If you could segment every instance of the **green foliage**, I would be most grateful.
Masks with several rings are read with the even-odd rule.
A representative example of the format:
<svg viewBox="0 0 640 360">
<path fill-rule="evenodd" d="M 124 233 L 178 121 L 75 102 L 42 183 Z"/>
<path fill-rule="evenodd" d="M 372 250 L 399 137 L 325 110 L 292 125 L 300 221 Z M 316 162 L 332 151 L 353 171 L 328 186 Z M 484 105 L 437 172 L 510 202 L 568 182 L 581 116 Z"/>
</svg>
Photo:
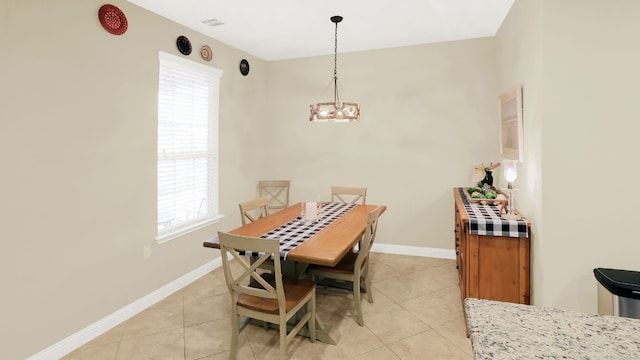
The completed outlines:
<svg viewBox="0 0 640 360">
<path fill-rule="evenodd" d="M 494 199 L 497 197 L 498 193 L 495 187 L 485 184 L 480 183 L 476 186 L 474 186 L 467 189 L 468 193 L 470 194 L 472 198 L 477 199 Z"/>
<path fill-rule="evenodd" d="M 471 196 L 473 198 L 483 199 L 486 198 L 485 194 L 479 191 L 476 191 L 472 193 Z"/>
<path fill-rule="evenodd" d="M 469 194 L 473 194 L 475 192 L 481 192 L 481 189 L 478 187 L 471 187 L 467 189 L 467 190 Z"/>
</svg>

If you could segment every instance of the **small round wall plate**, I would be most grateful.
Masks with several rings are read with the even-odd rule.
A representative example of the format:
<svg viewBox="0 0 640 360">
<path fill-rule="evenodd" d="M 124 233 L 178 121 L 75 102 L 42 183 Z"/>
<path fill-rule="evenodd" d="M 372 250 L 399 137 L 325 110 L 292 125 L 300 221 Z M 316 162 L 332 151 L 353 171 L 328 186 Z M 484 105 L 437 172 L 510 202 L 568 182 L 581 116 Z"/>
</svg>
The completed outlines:
<svg viewBox="0 0 640 360">
<path fill-rule="evenodd" d="M 211 48 L 207 45 L 203 45 L 200 50 L 200 54 L 203 59 L 207 61 L 210 61 L 212 58 L 212 52 Z"/>
<path fill-rule="evenodd" d="M 128 22 L 126 17 L 124 13 L 117 7 L 113 5 L 109 4 L 105 4 L 99 8 L 98 15 L 99 20 L 104 29 L 108 32 L 115 35 L 121 35 L 126 32 L 128 26 Z"/>
<path fill-rule="evenodd" d="M 190 40 L 185 36 L 179 36 L 177 39 L 176 44 L 179 51 L 184 55 L 188 55 L 192 52 L 192 48 Z"/>
<path fill-rule="evenodd" d="M 248 75 L 249 71 L 250 68 L 249 63 L 246 59 L 242 59 L 240 62 L 239 68 L 242 75 L 244 76 Z"/>
</svg>

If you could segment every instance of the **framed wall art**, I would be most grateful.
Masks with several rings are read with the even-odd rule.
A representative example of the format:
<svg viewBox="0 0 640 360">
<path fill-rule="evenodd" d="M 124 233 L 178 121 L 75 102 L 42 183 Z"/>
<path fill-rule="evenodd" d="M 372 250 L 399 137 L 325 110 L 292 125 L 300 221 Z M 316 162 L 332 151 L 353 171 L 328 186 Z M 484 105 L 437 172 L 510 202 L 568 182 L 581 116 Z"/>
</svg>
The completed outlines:
<svg viewBox="0 0 640 360">
<path fill-rule="evenodd" d="M 523 132 L 522 109 L 522 85 L 517 85 L 505 92 L 499 97 L 500 101 L 500 155 L 505 158 L 523 161 Z"/>
</svg>

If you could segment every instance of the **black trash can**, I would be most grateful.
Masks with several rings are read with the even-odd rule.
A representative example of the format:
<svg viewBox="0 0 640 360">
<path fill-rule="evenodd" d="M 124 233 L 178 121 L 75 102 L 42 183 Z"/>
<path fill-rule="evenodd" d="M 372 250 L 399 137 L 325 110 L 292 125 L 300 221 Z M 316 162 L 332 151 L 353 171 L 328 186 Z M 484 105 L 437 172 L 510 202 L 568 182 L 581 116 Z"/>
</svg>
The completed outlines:
<svg viewBox="0 0 640 360">
<path fill-rule="evenodd" d="M 594 273 L 595 277 L 598 281 L 598 314 L 610 315 L 640 319 L 640 272 L 634 271 L 603 268 L 595 268 Z"/>
</svg>

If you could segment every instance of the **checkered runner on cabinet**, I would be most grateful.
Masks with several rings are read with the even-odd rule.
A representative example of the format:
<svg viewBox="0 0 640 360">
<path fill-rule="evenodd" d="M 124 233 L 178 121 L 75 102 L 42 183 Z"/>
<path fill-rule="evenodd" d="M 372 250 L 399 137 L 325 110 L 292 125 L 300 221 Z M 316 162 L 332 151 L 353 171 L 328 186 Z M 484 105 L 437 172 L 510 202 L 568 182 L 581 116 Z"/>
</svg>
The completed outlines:
<svg viewBox="0 0 640 360">
<path fill-rule="evenodd" d="M 471 234 L 495 236 L 520 237 L 528 237 L 528 228 L 526 222 L 522 220 L 509 220 L 501 218 L 499 212 L 500 206 L 483 205 L 479 203 L 470 203 L 467 199 L 463 188 L 459 188 L 460 195 L 469 218 L 470 232 Z"/>
<path fill-rule="evenodd" d="M 260 236 L 260 238 L 280 239 L 280 257 L 285 261 L 288 253 L 342 216 L 350 210 L 354 208 L 357 204 L 337 203 L 327 202 L 329 203 L 323 203 L 319 209 L 320 215 L 317 221 L 310 223 L 306 222 L 299 217 L 283 225 Z M 253 252 L 248 251 L 239 253 L 242 255 L 255 256 L 261 255 Z"/>
</svg>

